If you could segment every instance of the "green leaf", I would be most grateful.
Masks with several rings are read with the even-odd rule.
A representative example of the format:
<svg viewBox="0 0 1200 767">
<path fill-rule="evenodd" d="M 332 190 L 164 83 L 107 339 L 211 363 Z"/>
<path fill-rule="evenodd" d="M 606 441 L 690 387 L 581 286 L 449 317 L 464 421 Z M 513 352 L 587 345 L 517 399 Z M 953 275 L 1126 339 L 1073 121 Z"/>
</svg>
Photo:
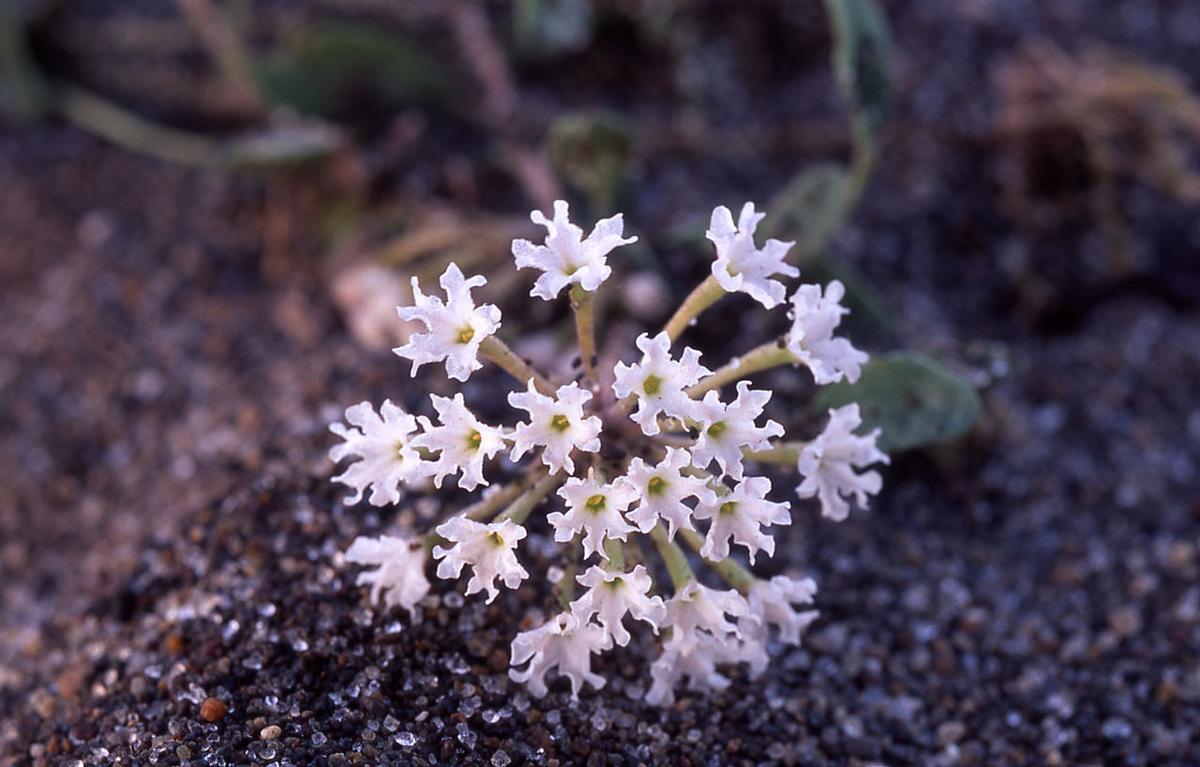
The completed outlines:
<svg viewBox="0 0 1200 767">
<path fill-rule="evenodd" d="M 777 193 L 767 206 L 767 215 L 762 226 L 764 236 L 795 240 L 797 244 L 793 261 L 801 265 L 820 254 L 831 236 L 839 229 L 849 215 L 852 203 L 848 175 L 844 167 L 835 163 L 821 163 L 803 171 Z"/>
<path fill-rule="evenodd" d="M 549 127 L 547 138 L 547 151 L 553 168 L 565 182 L 586 194 L 593 216 L 598 217 L 610 215 L 613 211 L 634 146 L 634 136 L 628 123 L 618 114 L 602 111 L 586 111 L 565 114 L 555 119 Z"/>
<path fill-rule="evenodd" d="M 823 388 L 813 400 L 812 407 L 820 412 L 854 402 L 859 402 L 865 429 L 880 427 L 880 447 L 889 453 L 932 445 L 954 439 L 968 432 L 981 415 L 981 400 L 973 386 L 930 357 L 915 353 L 902 352 L 875 357 L 864 367 L 862 376 L 854 385 L 843 382 Z"/>
<path fill-rule="evenodd" d="M 833 64 L 840 89 L 852 109 L 856 141 L 864 149 L 871 149 L 875 146 L 878 133 L 890 115 L 892 98 L 892 88 L 888 67 L 891 49 L 890 34 L 886 18 L 875 0 L 825 0 L 834 35 Z"/>
<path fill-rule="evenodd" d="M 366 24 L 349 22 L 324 22 L 307 27 L 296 39 L 274 51 L 257 66 L 257 77 L 264 92 L 274 103 L 289 105 L 304 114 L 326 117 L 351 117 L 361 114 L 365 105 L 378 109 L 394 109 L 415 103 L 444 105 L 453 102 L 456 81 L 444 67 L 415 41 L 397 32 Z"/>
</svg>

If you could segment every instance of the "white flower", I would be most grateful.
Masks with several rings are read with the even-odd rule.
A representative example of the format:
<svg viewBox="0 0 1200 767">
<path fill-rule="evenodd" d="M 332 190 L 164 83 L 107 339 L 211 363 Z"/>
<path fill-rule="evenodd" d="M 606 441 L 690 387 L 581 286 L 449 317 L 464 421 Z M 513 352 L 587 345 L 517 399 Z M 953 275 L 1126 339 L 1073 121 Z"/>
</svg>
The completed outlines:
<svg viewBox="0 0 1200 767">
<path fill-rule="evenodd" d="M 769 661 L 767 646 L 770 625 L 779 627 L 781 641 L 788 644 L 799 645 L 801 633 L 819 614 L 814 610 L 799 612 L 792 608 L 790 604 L 810 604 L 816 591 L 815 582 L 808 578 L 796 580 L 783 576 L 777 576 L 768 581 L 757 581 L 750 587 L 747 597 L 751 610 L 738 620 L 743 639 L 741 646 L 732 655 L 732 659 L 748 663 L 751 678 L 757 677 L 767 668 Z"/>
<path fill-rule="evenodd" d="M 406 609 L 411 615 L 415 615 L 415 605 L 426 596 L 430 589 L 430 584 L 425 574 L 426 552 L 420 542 L 398 537 L 382 536 L 375 538 L 360 536 L 355 539 L 345 554 L 347 561 L 357 564 L 375 567 L 379 569 L 362 571 L 357 577 L 356 585 L 371 584 L 370 601 L 377 604 L 381 599 L 387 608 L 399 606 Z"/>
<path fill-rule="evenodd" d="M 607 680 L 591 671 L 591 655 L 610 648 L 611 642 L 604 630 L 598 625 L 581 621 L 570 613 L 562 613 L 536 629 L 520 633 L 514 639 L 511 646 L 511 665 L 515 667 L 529 661 L 525 671 L 510 668 L 508 676 L 516 682 L 527 683 L 531 692 L 539 698 L 548 692 L 544 677 L 548 671 L 557 667 L 558 673 L 570 680 L 573 698 L 577 698 L 580 689 L 585 682 L 600 690 Z"/>
<path fill-rule="evenodd" d="M 668 642 L 660 656 L 651 666 L 652 684 L 644 700 L 652 705 L 665 706 L 675 702 L 674 689 L 683 678 L 688 679 L 687 688 L 694 690 L 722 690 L 729 686 L 730 680 L 716 670 L 716 663 L 729 662 L 728 647 L 710 636 L 702 636 L 694 647 L 685 652 L 676 643 Z"/>
<path fill-rule="evenodd" d="M 721 403 L 715 390 L 707 392 L 697 411 L 696 418 L 702 425 L 696 442 L 692 449 L 693 463 L 697 468 L 707 469 L 712 460 L 716 460 L 722 472 L 737 480 L 743 477 L 742 448 L 761 450 L 770 447 L 769 438 L 783 436 L 783 426 L 770 419 L 761 428 L 754 423 L 771 397 L 771 391 L 750 390 L 748 381 L 738 381 L 737 386 L 738 397 L 728 405 Z"/>
<path fill-rule="evenodd" d="M 821 286 L 814 284 L 801 285 L 791 298 L 792 307 L 789 313 L 793 323 L 787 337 L 787 347 L 796 358 L 810 369 L 816 383 L 822 385 L 838 381 L 844 377 L 853 384 L 861 376 L 861 367 L 869 358 L 867 354 L 853 347 L 849 340 L 832 335 L 843 315 L 850 311 L 840 304 L 846 290 L 840 281 L 834 280 L 826 287 L 823 296 Z"/>
<path fill-rule="evenodd" d="M 372 488 L 369 498 L 370 505 L 381 506 L 399 502 L 401 495 L 399 484 L 413 482 L 426 476 L 426 467 L 412 446 L 409 437 L 417 428 L 416 419 L 386 399 L 377 415 L 369 401 L 346 408 L 345 418 L 354 428 L 348 428 L 338 421 L 330 425 L 330 430 L 345 441 L 329 450 L 329 458 L 336 463 L 347 457 L 356 457 L 361 459 L 349 465 L 343 473 L 333 477 L 333 481 L 345 484 L 356 491 L 345 500 L 349 504 L 359 503 L 368 487 Z"/>
<path fill-rule="evenodd" d="M 653 436 L 661 432 L 657 420 L 662 413 L 681 419 L 691 418 L 697 404 L 686 392 L 687 388 L 696 383 L 703 377 L 711 374 L 710 370 L 699 364 L 700 352 L 691 348 L 685 348 L 680 361 L 673 360 L 670 353 L 671 339 L 664 330 L 653 338 L 643 332 L 636 341 L 637 348 L 643 352 L 642 362 L 630 366 L 618 361 L 614 369 L 615 379 L 612 388 L 619 399 L 635 393 L 639 403 L 637 411 L 630 417 L 641 426 L 644 435 Z"/>
<path fill-rule="evenodd" d="M 878 427 L 862 437 L 853 433 L 862 423 L 858 404 L 852 403 L 829 411 L 830 421 L 820 435 L 801 450 L 798 462 L 798 471 L 804 479 L 796 490 L 801 499 L 818 496 L 823 516 L 839 521 L 847 517 L 849 510 L 848 497 L 853 496 L 860 507 L 867 508 L 869 495 L 879 493 L 883 480 L 877 471 L 856 472 L 855 468 L 861 468 L 877 462 L 889 463 L 889 457 L 875 446 L 880 433 Z"/>
<path fill-rule="evenodd" d="M 757 225 L 766 214 L 756 213 L 754 203 L 748 202 L 742 208 L 736 228 L 729 209 L 722 205 L 714 209 L 706 237 L 716 245 L 717 256 L 712 266 L 712 274 L 726 291 L 746 293 L 769 309 L 783 302 L 785 297 L 785 285 L 771 277 L 777 274 L 796 278 L 800 271 L 783 260 L 794 243 L 769 239 L 761 250 L 756 247 L 753 238 Z"/>
<path fill-rule="evenodd" d="M 603 484 L 595 479 L 594 469 L 589 467 L 587 479 L 571 478 L 557 492 L 564 499 L 568 508 L 568 513 L 556 512 L 548 514 L 547 521 L 555 528 L 555 542 L 570 542 L 576 533 L 584 533 L 583 546 L 585 559 L 598 551 L 604 556 L 603 546 L 605 539 L 627 540 L 627 534 L 636 530 L 626 522 L 621 513 L 630 506 L 636 498 L 636 489 L 622 477 L 611 483 Z"/>
<path fill-rule="evenodd" d="M 431 400 L 441 425 L 436 427 L 424 415 L 417 418 L 424 432 L 412 439 L 411 446 L 440 452 L 438 458 L 429 464 L 427 471 L 433 475 L 435 485 L 440 488 L 445 476 L 461 471 L 459 487 L 468 491 L 487 484 L 482 472 L 484 460 L 492 458 L 504 448 L 504 435 L 500 429 L 481 423 L 465 405 L 462 393 L 456 393 L 452 399 L 431 394 Z"/>
<path fill-rule="evenodd" d="M 762 550 L 773 557 L 775 546 L 774 538 L 760 530 L 763 525 L 790 525 L 789 504 L 770 501 L 765 497 L 771 488 L 771 481 L 764 477 L 747 477 L 734 487 L 732 492 L 709 503 L 703 502 L 697 505 L 694 514 L 697 519 L 711 519 L 710 525 L 705 542 L 699 552 L 702 557 L 719 561 L 729 556 L 729 539 L 746 546 L 751 564 L 754 564 L 756 551 Z"/>
<path fill-rule="evenodd" d="M 525 392 L 512 392 L 507 396 L 510 406 L 528 411 L 531 422 L 519 424 L 512 435 L 514 446 L 511 457 L 514 462 L 538 445 L 543 447 L 542 462 L 554 472 L 565 470 L 569 475 L 575 471 L 571 453 L 576 448 L 586 452 L 600 451 L 601 420 L 594 416 L 584 417 L 584 406 L 592 397 L 592 393 L 581 388 L 575 382 L 558 388 L 554 399 L 536 391 L 531 379 Z"/>
<path fill-rule="evenodd" d="M 747 594 L 749 613 L 739 620 L 739 628 L 748 640 L 765 642 L 770 625 L 778 628 L 781 642 L 799 646 L 802 632 L 820 615 L 816 610 L 796 611 L 792 604 L 810 605 L 817 591 L 816 582 L 811 578 L 795 579 L 781 574 L 768 580 L 758 580 L 750 588 Z"/>
<path fill-rule="evenodd" d="M 639 503 L 626 517 L 636 525 L 641 533 L 649 533 L 661 519 L 668 522 L 668 536 L 672 541 L 678 529 L 695 530 L 691 518 L 692 510 L 682 502 L 690 497 L 709 502 L 714 501 L 717 496 L 708 488 L 706 479 L 684 474 L 682 470 L 692 463 L 692 455 L 686 449 L 669 447 L 665 457 L 658 465 L 650 466 L 638 457 L 632 459 L 627 470 L 626 478 L 636 490 Z"/>
<path fill-rule="evenodd" d="M 739 627 L 725 618 L 726 614 L 738 617 L 748 614 L 749 606 L 745 599 L 735 590 L 718 591 L 693 581 L 676 592 L 666 603 L 666 614 L 662 625 L 672 627 L 671 645 L 676 646 L 683 652 L 689 652 L 699 644 L 704 636 L 709 636 L 732 650 L 736 648 L 740 635 Z"/>
<path fill-rule="evenodd" d="M 571 603 L 571 612 L 582 622 L 586 623 L 595 614 L 606 633 L 620 646 L 626 646 L 632 637 L 622 624 L 622 620 L 626 613 L 651 625 L 656 632 L 665 615 L 665 607 L 660 596 L 647 596 L 652 586 L 652 579 L 644 566 L 639 564 L 627 573 L 610 571 L 594 565 L 576 579 L 590 590 Z"/>
<path fill-rule="evenodd" d="M 436 545 L 432 551 L 434 559 L 441 559 L 437 571 L 437 576 L 444 579 L 459 578 L 464 565 L 470 565 L 474 571 L 465 592 L 469 596 L 485 589 L 488 594 L 487 603 L 491 603 L 499 593 L 493 581 L 499 577 L 508 589 L 516 588 L 522 580 L 528 577 L 528 573 L 518 562 L 515 552 L 518 542 L 526 536 L 526 529 L 510 520 L 485 524 L 460 516 L 446 522 L 436 528 L 436 533 L 454 544 L 449 549 Z"/>
<path fill-rule="evenodd" d="M 476 275 L 466 280 L 456 264 L 451 262 L 438 281 L 448 297 L 445 302 L 435 296 L 422 294 L 416 277 L 411 278 L 414 306 L 396 308 L 400 318 L 406 321 L 420 321 L 426 326 L 427 332 L 413 334 L 406 345 L 392 350 L 398 355 L 412 361 L 411 373 L 414 377 L 421 365 L 444 360 L 447 374 L 451 378 L 466 382 L 472 372 L 483 365 L 478 359 L 479 346 L 485 338 L 495 333 L 500 326 L 501 312 L 496 306 L 489 304 L 476 307 L 470 293 L 472 289 L 486 284 L 486 278 Z"/>
<path fill-rule="evenodd" d="M 575 283 L 590 292 L 597 290 L 601 283 L 609 277 L 612 271 L 606 260 L 607 254 L 617 247 L 635 242 L 637 237 L 623 238 L 623 216 L 619 214 L 597 222 L 591 234 L 584 240 L 582 229 L 568 221 L 568 204 L 563 200 L 554 201 L 554 219 L 549 221 L 539 210 L 531 212 L 531 221 L 547 228 L 545 245 L 536 245 L 525 239 L 513 240 L 512 251 L 518 268 L 532 267 L 544 272 L 537 279 L 530 295 L 551 301 L 567 285 Z"/>
</svg>

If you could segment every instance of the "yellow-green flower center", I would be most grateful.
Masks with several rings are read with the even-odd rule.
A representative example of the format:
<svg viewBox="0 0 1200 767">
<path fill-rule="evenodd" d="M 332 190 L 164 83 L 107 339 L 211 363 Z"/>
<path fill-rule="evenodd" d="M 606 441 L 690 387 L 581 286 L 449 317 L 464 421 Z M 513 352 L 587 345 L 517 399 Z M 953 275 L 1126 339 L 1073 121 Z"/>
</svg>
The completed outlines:
<svg viewBox="0 0 1200 767">
<path fill-rule="evenodd" d="M 722 433 L 727 429 L 726 424 L 721 420 L 710 425 L 707 430 L 707 433 L 714 438 L 719 438 Z"/>
<path fill-rule="evenodd" d="M 651 478 L 647 485 L 647 490 L 650 495 L 660 495 L 665 491 L 667 484 L 665 480 L 658 476 Z"/>
<path fill-rule="evenodd" d="M 474 328 L 468 325 L 459 331 L 457 339 L 460 344 L 467 344 L 472 340 L 475 334 Z"/>
<path fill-rule="evenodd" d="M 721 504 L 719 508 L 719 513 L 723 515 L 730 515 L 735 512 L 737 505 L 737 501 L 728 501 Z"/>
<path fill-rule="evenodd" d="M 623 586 L 624 582 L 621 577 L 617 577 L 610 581 L 605 580 L 605 585 L 611 589 L 615 590 Z"/>
<path fill-rule="evenodd" d="M 560 414 L 555 414 L 552 418 L 550 423 L 552 428 L 559 433 L 565 432 L 570 426 L 570 421 L 567 416 Z"/>
<path fill-rule="evenodd" d="M 404 458 L 404 450 L 405 446 L 403 442 L 397 441 L 394 446 L 395 460 L 402 462 Z"/>
<path fill-rule="evenodd" d="M 493 531 L 486 534 L 486 539 L 494 545 L 498 547 L 505 544 L 504 538 L 497 532 Z"/>
<path fill-rule="evenodd" d="M 473 450 L 478 450 L 482 442 L 482 434 L 477 430 L 472 430 L 468 436 L 467 441 L 468 449 Z"/>
<path fill-rule="evenodd" d="M 586 508 L 593 513 L 598 513 L 604 510 L 606 503 L 606 497 L 602 494 L 595 494 L 588 498 L 585 503 Z"/>
<path fill-rule="evenodd" d="M 646 394 L 652 396 L 656 395 L 660 392 L 662 384 L 662 380 L 658 375 L 651 374 L 645 378 L 643 387 Z"/>
</svg>

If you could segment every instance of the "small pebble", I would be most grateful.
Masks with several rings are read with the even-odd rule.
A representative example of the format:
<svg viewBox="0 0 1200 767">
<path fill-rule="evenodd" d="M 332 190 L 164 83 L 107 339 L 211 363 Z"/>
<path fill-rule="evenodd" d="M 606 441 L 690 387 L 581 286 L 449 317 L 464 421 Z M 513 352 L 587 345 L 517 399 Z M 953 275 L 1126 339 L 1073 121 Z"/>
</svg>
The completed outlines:
<svg viewBox="0 0 1200 767">
<path fill-rule="evenodd" d="M 278 738 L 281 734 L 281 728 L 276 725 L 270 725 L 263 728 L 260 732 L 260 738 L 264 740 L 272 740 Z"/>
<path fill-rule="evenodd" d="M 205 722 L 214 723 L 221 721 L 228 712 L 228 706 L 221 701 L 212 697 L 208 697 L 202 703 L 200 709 L 200 716 Z"/>
</svg>

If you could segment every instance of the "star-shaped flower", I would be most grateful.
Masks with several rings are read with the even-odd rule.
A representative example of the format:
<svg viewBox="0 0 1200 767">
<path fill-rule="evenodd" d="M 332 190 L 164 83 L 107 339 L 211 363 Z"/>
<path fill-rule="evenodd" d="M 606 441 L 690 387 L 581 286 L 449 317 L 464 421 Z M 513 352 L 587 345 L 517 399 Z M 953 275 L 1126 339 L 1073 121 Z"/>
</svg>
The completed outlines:
<svg viewBox="0 0 1200 767">
<path fill-rule="evenodd" d="M 662 625 L 672 627 L 671 645 L 676 646 L 685 653 L 690 652 L 707 636 L 731 648 L 735 648 L 740 638 L 740 630 L 736 624 L 726 619 L 726 614 L 738 617 L 747 614 L 749 607 L 745 599 L 735 590 L 715 590 L 693 581 L 677 591 L 665 604 L 666 614 Z"/>
<path fill-rule="evenodd" d="M 465 592 L 468 596 L 483 590 L 488 592 L 487 603 L 491 603 L 499 593 L 494 582 L 499 577 L 507 588 L 514 589 L 529 575 L 516 558 L 515 550 L 519 542 L 527 533 L 523 527 L 510 520 L 485 524 L 460 516 L 446 522 L 436 528 L 437 534 L 454 544 L 449 548 L 435 546 L 432 553 L 435 559 L 441 559 L 437 569 L 437 576 L 444 579 L 459 578 L 464 565 L 470 565 L 474 571 Z"/>
<path fill-rule="evenodd" d="M 716 664 L 730 661 L 728 645 L 707 635 L 700 637 L 694 646 L 685 652 L 676 642 L 668 642 L 658 659 L 651 666 L 652 685 L 647 693 L 645 700 L 652 705 L 662 706 L 671 705 L 675 700 L 674 690 L 680 681 L 686 678 L 688 689 L 701 691 L 706 690 L 722 690 L 729 686 L 730 680 L 716 670 Z"/>
<path fill-rule="evenodd" d="M 862 423 L 858 403 L 852 403 L 829 411 L 830 421 L 820 435 L 801 450 L 798 462 L 798 471 L 804 479 L 795 491 L 802 498 L 818 497 L 821 505 L 822 515 L 837 521 L 845 520 L 849 511 L 848 497 L 854 497 L 860 507 L 867 508 L 869 496 L 879 492 L 883 480 L 877 471 L 858 472 L 854 470 L 879 462 L 889 464 L 889 457 L 876 447 L 881 430 L 877 428 L 862 437 L 853 433 Z"/>
<path fill-rule="evenodd" d="M 360 572 L 356 580 L 357 585 L 371 584 L 369 600 L 373 603 L 383 602 L 387 608 L 398 606 L 405 608 L 411 615 L 415 615 L 415 605 L 429 593 L 430 585 L 424 571 L 426 556 L 424 547 L 420 542 L 398 537 L 382 536 L 375 538 L 360 536 L 354 540 L 345 555 L 348 562 L 378 568 Z"/>
<path fill-rule="evenodd" d="M 411 445 L 410 436 L 417 428 L 416 419 L 386 399 L 377 415 L 369 401 L 346 408 L 345 416 L 348 423 L 357 428 L 349 428 L 338 421 L 330 425 L 330 430 L 345 441 L 329 450 L 329 458 L 336 463 L 347 457 L 361 459 L 349 465 L 343 473 L 333 477 L 333 481 L 345 484 L 356 491 L 345 500 L 349 504 L 358 503 L 367 489 L 371 488 L 369 499 L 370 505 L 381 506 L 398 502 L 401 496 L 400 484 L 413 482 L 426 476 L 426 467 Z"/>
<path fill-rule="evenodd" d="M 762 550 L 773 557 L 775 546 L 774 538 L 762 531 L 761 526 L 791 524 L 788 503 L 768 501 L 765 496 L 771 489 L 771 481 L 764 477 L 746 477 L 727 495 L 717 498 L 715 502 L 698 504 L 694 514 L 697 519 L 711 519 L 705 542 L 699 552 L 702 557 L 719 561 L 729 556 L 729 538 L 747 547 L 750 563 L 754 564 L 756 551 Z"/>
<path fill-rule="evenodd" d="M 712 267 L 712 274 L 726 291 L 746 293 L 769 309 L 783 302 L 786 294 L 784 285 L 771 277 L 777 274 L 796 278 L 800 271 L 783 260 L 794 243 L 769 239 L 761 250 L 756 247 L 753 237 L 757 226 L 766 214 L 756 213 L 753 203 L 747 202 L 742 209 L 736 227 L 729 209 L 722 205 L 714 209 L 706 237 L 716 245 L 717 255 Z"/>
<path fill-rule="evenodd" d="M 632 637 L 622 624 L 622 619 L 627 613 L 635 619 L 642 620 L 650 624 L 656 633 L 665 615 L 665 607 L 660 596 L 647 596 L 653 584 L 650 576 L 645 567 L 639 564 L 627 573 L 611 571 L 594 565 L 581 575 L 577 576 L 577 581 L 590 589 L 571 603 L 571 612 L 584 624 L 596 615 L 605 632 L 617 645 L 626 646 Z"/>
<path fill-rule="evenodd" d="M 622 477 L 606 485 L 595 479 L 594 469 L 590 468 L 586 479 L 570 478 L 557 492 L 566 502 L 568 513 L 554 512 L 547 515 L 547 521 L 555 528 L 555 542 L 570 542 L 576 533 L 584 533 L 583 546 L 585 559 L 598 551 L 604 556 L 603 544 L 606 539 L 626 540 L 628 534 L 636 529 L 627 523 L 621 513 L 636 500 L 636 489 Z"/>
<path fill-rule="evenodd" d="M 693 465 L 706 470 L 712 460 L 716 460 L 723 473 L 738 481 L 743 477 L 742 448 L 761 450 L 770 447 L 769 438 L 783 435 L 783 426 L 770 419 L 761 427 L 754 425 L 772 395 L 770 391 L 750 390 L 748 381 L 738 381 L 736 399 L 728 405 L 723 404 L 715 391 L 706 392 L 694 419 L 702 424 L 697 440 L 692 449 Z"/>
<path fill-rule="evenodd" d="M 505 447 L 503 430 L 481 423 L 465 405 L 462 394 L 457 392 L 452 399 L 431 394 L 431 400 L 441 425 L 436 427 L 424 415 L 417 418 L 424 432 L 412 439 L 411 446 L 439 452 L 437 459 L 429 463 L 428 470 L 433 476 L 435 485 L 440 488 L 445 476 L 461 471 L 458 486 L 468 492 L 488 483 L 483 476 L 483 461 L 493 457 Z"/>
<path fill-rule="evenodd" d="M 396 308 L 400 318 L 406 321 L 420 321 L 426 326 L 427 332 L 413 334 L 406 345 L 392 350 L 398 355 L 412 361 L 411 373 L 414 377 L 421 365 L 444 360 L 447 374 L 450 378 L 466 382 L 472 372 L 483 365 L 478 359 L 480 344 L 500 327 L 501 312 L 496 306 L 489 304 L 476 307 L 471 294 L 472 289 L 486 284 L 486 278 L 477 275 L 467 279 L 456 264 L 451 262 L 438 281 L 448 297 L 444 303 L 440 297 L 422 294 L 417 277 L 412 277 L 413 306 Z"/>
<path fill-rule="evenodd" d="M 531 212 L 531 221 L 548 229 L 545 244 L 537 245 L 525 239 L 513 240 L 512 251 L 518 268 L 532 267 L 544 272 L 537 279 L 530 295 L 551 301 L 563 288 L 572 283 L 579 284 L 585 291 L 594 292 L 610 275 L 612 270 L 607 264 L 606 255 L 617 247 L 635 242 L 637 237 L 623 238 L 623 216 L 619 214 L 597 222 L 591 234 L 584 240 L 582 229 L 568 221 L 568 204 L 563 200 L 554 201 L 554 219 L 549 221 L 539 210 Z"/>
<path fill-rule="evenodd" d="M 738 623 L 743 635 L 749 640 L 765 642 L 770 626 L 778 627 L 781 642 L 799 646 L 802 632 L 820 615 L 816 610 L 797 611 L 792 605 L 811 605 L 817 591 L 816 582 L 811 578 L 796 579 L 783 575 L 779 575 L 767 580 L 757 580 L 746 593 L 750 611 Z"/>
<path fill-rule="evenodd" d="M 821 286 L 814 284 L 801 285 L 791 298 L 792 307 L 789 313 L 793 323 L 787 337 L 787 347 L 796 358 L 810 369 L 816 383 L 822 385 L 838 381 L 844 377 L 853 384 L 860 377 L 862 365 L 868 360 L 868 355 L 854 347 L 846 338 L 834 337 L 834 331 L 848 310 L 840 304 L 846 290 L 840 281 L 834 280 L 826 287 L 823 296 Z"/>
<path fill-rule="evenodd" d="M 779 627 L 781 641 L 798 646 L 801 632 L 818 616 L 818 611 L 812 610 L 797 612 L 791 604 L 810 604 L 817 588 L 811 579 L 796 580 L 783 576 L 777 576 L 769 581 L 756 581 L 747 594 L 750 611 L 739 619 L 739 626 L 744 640 L 731 659 L 749 664 L 749 674 L 752 679 L 764 672 L 769 664 L 767 646 L 770 625 Z"/>
<path fill-rule="evenodd" d="M 713 502 L 717 497 L 708 487 L 705 478 L 684 474 L 683 470 L 692 463 L 692 455 L 686 449 L 669 447 L 663 460 L 653 467 L 638 457 L 632 459 L 627 470 L 626 479 L 636 490 L 638 505 L 626 515 L 627 519 L 637 525 L 639 532 L 649 533 L 661 519 L 668 523 L 668 536 L 672 541 L 678 529 L 695 530 L 691 517 L 693 510 L 682 502 L 687 498 L 695 498 L 702 501 Z"/>
<path fill-rule="evenodd" d="M 518 425 L 512 435 L 514 446 L 511 457 L 515 462 L 536 446 L 543 446 L 542 461 L 554 473 L 565 470 L 569 475 L 575 471 L 571 453 L 575 448 L 587 452 L 598 452 L 600 447 L 601 420 L 596 416 L 584 416 L 584 406 L 592 397 L 591 392 L 580 388 L 575 382 L 558 388 L 554 399 L 535 391 L 534 383 L 530 379 L 525 392 L 510 392 L 508 402 L 512 406 L 529 412 L 530 421 Z"/>
<path fill-rule="evenodd" d="M 604 630 L 598 625 L 580 620 L 570 613 L 561 613 L 538 628 L 518 634 L 511 644 L 511 667 L 530 662 L 524 671 L 510 667 L 509 676 L 516 682 L 527 683 L 530 690 L 536 697 L 543 697 L 547 691 L 545 676 L 550 670 L 557 668 L 558 673 L 570 680 L 573 698 L 577 698 L 581 687 L 587 683 L 600 690 L 607 680 L 591 671 L 591 656 L 611 647 L 611 642 Z"/>
<path fill-rule="evenodd" d="M 615 380 L 612 387 L 618 399 L 634 394 L 638 400 L 638 410 L 630 417 L 640 425 L 644 434 L 652 437 L 660 432 L 658 417 L 663 413 L 681 419 L 690 419 L 698 403 L 686 393 L 686 389 L 712 373 L 699 363 L 700 351 L 685 347 L 680 361 L 673 360 L 670 353 L 671 339 L 664 330 L 652 338 L 643 332 L 636 341 L 637 348 L 644 353 L 642 361 L 631 366 L 619 361 L 614 368 Z"/>
</svg>

